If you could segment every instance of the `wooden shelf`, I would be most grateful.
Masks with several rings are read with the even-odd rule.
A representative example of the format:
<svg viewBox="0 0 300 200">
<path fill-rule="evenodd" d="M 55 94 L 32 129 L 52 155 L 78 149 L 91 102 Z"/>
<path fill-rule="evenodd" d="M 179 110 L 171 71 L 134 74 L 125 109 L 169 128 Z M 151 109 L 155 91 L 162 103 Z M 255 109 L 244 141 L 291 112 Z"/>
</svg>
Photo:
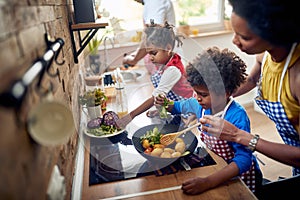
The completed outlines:
<svg viewBox="0 0 300 200">
<path fill-rule="evenodd" d="M 104 28 L 109 25 L 107 24 L 109 23 L 80 23 L 78 24 L 72 24 L 71 27 L 73 31 L 78 30 L 84 30 L 95 29 Z"/>
<path fill-rule="evenodd" d="M 80 54 L 88 44 L 90 41 L 95 35 L 100 28 L 104 28 L 109 25 L 107 24 L 109 23 L 95 23 L 91 22 L 93 23 L 88 23 L 70 24 L 69 26 L 71 37 L 72 48 L 74 57 L 74 62 L 77 63 L 78 63 L 78 57 Z M 77 49 L 74 37 L 74 31 L 76 31 L 78 32 L 79 42 L 79 48 L 77 51 Z M 81 39 L 80 31 L 86 31 L 84 30 L 89 30 L 86 35 L 82 38 Z"/>
</svg>

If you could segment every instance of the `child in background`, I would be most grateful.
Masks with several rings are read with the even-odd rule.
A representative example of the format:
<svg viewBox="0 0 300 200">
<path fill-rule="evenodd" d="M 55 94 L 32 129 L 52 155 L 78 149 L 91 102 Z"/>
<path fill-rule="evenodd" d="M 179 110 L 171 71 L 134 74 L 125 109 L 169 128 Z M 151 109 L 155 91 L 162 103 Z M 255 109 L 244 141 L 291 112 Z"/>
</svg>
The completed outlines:
<svg viewBox="0 0 300 200">
<path fill-rule="evenodd" d="M 192 98 L 180 101 L 175 101 L 173 105 L 169 105 L 167 110 L 173 114 L 179 114 L 177 113 L 188 114 L 193 113 L 199 119 L 206 114 L 214 115 L 222 112 L 221 117 L 229 121 L 239 128 L 250 132 L 250 122 L 245 110 L 241 105 L 234 101 L 231 95 L 245 80 L 246 72 L 246 64 L 235 54 L 227 49 L 221 50 L 214 46 L 199 54 L 195 60 L 186 67 L 187 79 L 197 94 L 197 98 Z M 247 186 L 255 193 L 256 186 L 261 185 L 262 178 L 262 174 L 256 159 L 250 150 L 244 146 L 239 144 L 222 140 L 203 132 L 200 132 L 201 139 L 206 145 L 210 149 L 226 161 L 228 165 L 219 171 L 206 177 L 197 177 L 184 181 L 182 188 L 183 192 L 187 194 L 198 194 L 215 187 L 236 176 L 240 176 Z M 155 105 L 163 105 L 164 97 L 158 95 L 155 100 Z"/>
<path fill-rule="evenodd" d="M 135 1 L 144 5 L 143 12 L 143 23 L 144 27 L 145 27 L 150 24 L 150 21 L 153 20 L 158 24 L 162 24 L 166 21 L 170 24 L 171 24 L 175 25 L 176 19 L 174 8 L 172 0 L 135 0 Z M 150 61 L 150 57 L 147 53 L 143 45 L 145 44 L 141 43 L 139 47 L 133 53 L 129 54 L 126 53 L 125 57 L 123 59 L 123 63 L 126 67 L 126 65 L 132 66 L 136 65 L 139 61 L 143 59 L 145 66 L 151 76 L 153 74 L 157 71 L 157 66 L 156 66 Z M 176 48 L 176 45 L 173 51 L 177 53 L 182 56 L 183 54 L 183 49 L 181 48 Z M 176 31 L 176 27 L 174 27 L 174 31 Z"/>
<path fill-rule="evenodd" d="M 167 21 L 164 25 L 155 24 L 153 20 L 150 25 L 145 28 L 145 41 L 144 41 L 146 50 L 150 57 L 151 62 L 160 67 L 151 77 L 151 81 L 155 89 L 154 90 L 151 97 L 135 109 L 128 114 L 117 121 L 117 122 L 120 127 L 124 127 L 135 117 L 151 108 L 154 104 L 154 99 L 157 95 L 161 94 L 165 94 L 170 99 L 176 101 L 189 98 L 194 95 L 193 89 L 187 81 L 185 77 L 185 68 L 181 61 L 181 57 L 176 53 L 173 52 L 176 40 L 180 46 L 182 43 L 179 38 L 179 37 L 175 35 L 172 24 L 171 26 Z M 177 116 L 177 120 L 172 122 L 180 124 L 180 116 Z M 151 117 L 154 115 L 148 111 L 147 116 Z"/>
</svg>

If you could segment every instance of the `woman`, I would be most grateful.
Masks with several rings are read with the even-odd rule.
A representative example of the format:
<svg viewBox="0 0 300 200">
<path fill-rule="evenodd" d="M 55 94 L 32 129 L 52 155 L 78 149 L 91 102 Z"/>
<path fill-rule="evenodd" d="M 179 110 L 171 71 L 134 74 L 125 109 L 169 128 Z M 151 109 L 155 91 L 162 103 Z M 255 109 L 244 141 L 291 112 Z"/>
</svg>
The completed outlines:
<svg viewBox="0 0 300 200">
<path fill-rule="evenodd" d="M 271 193 L 276 196 L 296 194 L 296 191 L 292 191 L 292 184 L 300 184 L 300 131 L 299 127 L 300 121 L 300 58 L 300 45 L 298 44 L 300 39 L 300 24 L 297 7 L 289 1 L 273 0 L 228 0 L 233 7 L 231 18 L 232 26 L 235 33 L 233 43 L 242 51 L 248 54 L 257 54 L 256 62 L 245 82 L 234 94 L 236 96 L 246 93 L 258 85 L 258 96 L 255 98 L 257 103 L 267 115 L 271 119 L 275 122 L 277 129 L 285 144 L 274 143 L 260 138 L 258 134 L 254 136 L 246 133 L 226 121 L 208 116 L 204 116 L 201 122 L 207 125 L 202 128 L 208 132 L 216 135 L 225 140 L 236 142 L 249 147 L 252 151 L 256 150 L 265 155 L 278 161 L 293 167 L 293 172 L 294 178 L 287 180 L 265 185 L 258 197 L 267 198 L 266 194 Z"/>
</svg>

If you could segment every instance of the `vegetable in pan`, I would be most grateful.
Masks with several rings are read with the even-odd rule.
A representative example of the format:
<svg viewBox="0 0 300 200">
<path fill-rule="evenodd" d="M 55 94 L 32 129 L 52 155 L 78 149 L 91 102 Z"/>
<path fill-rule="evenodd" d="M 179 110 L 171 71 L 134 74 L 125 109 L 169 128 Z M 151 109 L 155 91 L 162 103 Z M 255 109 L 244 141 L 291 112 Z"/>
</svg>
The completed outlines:
<svg viewBox="0 0 300 200">
<path fill-rule="evenodd" d="M 160 143 L 160 138 L 162 137 L 162 133 L 160 133 L 157 127 L 155 127 L 151 130 L 147 131 L 145 135 L 141 136 L 141 142 L 144 149 L 144 153 L 148 154 L 152 156 L 164 158 L 171 158 L 180 157 L 185 152 L 186 148 L 186 146 L 182 138 L 177 138 L 176 141 L 176 145 L 174 148 L 168 147 L 165 146 Z"/>
<path fill-rule="evenodd" d="M 162 135 L 159 131 L 157 127 L 154 127 L 153 130 L 150 130 L 146 132 L 146 134 L 141 137 L 141 141 L 143 144 L 143 146 L 146 150 L 146 148 L 151 146 L 152 147 L 156 144 L 160 144 L 160 139 Z"/>
</svg>

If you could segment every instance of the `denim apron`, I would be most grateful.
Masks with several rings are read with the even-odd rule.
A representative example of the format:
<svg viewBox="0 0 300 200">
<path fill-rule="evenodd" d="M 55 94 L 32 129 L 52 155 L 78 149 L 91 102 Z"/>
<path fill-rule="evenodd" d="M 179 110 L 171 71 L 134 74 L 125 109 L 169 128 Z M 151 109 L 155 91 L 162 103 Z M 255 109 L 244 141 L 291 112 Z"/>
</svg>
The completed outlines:
<svg viewBox="0 0 300 200">
<path fill-rule="evenodd" d="M 230 160 L 234 158 L 234 151 L 228 143 L 227 141 L 218 139 L 219 138 L 206 134 L 201 131 L 200 134 L 201 139 L 205 144 L 207 148 L 208 148 L 224 159 L 227 163 L 231 161 Z M 256 182 L 255 175 L 255 164 L 252 160 L 252 164 L 250 169 L 242 174 L 241 175 L 240 177 L 252 192 L 255 192 L 255 186 Z M 224 117 L 227 111 L 233 100 L 232 96 L 223 111 L 221 118 L 224 119 Z M 205 109 L 204 110 L 203 108 L 202 115 L 203 117 Z"/>
<path fill-rule="evenodd" d="M 292 145 L 290 146 L 300 147 L 300 142 L 298 133 L 292 125 L 287 116 L 284 110 L 284 108 L 280 101 L 280 97 L 282 88 L 282 84 L 283 80 L 288 68 L 292 55 L 297 44 L 295 43 L 294 43 L 290 51 L 288 56 L 281 76 L 278 95 L 278 99 L 277 102 L 270 102 L 267 100 L 262 99 L 261 83 L 262 75 L 262 73 L 260 79 L 260 80 L 258 84 L 258 95 L 255 99 L 255 100 L 257 104 L 265 113 L 269 118 L 275 122 L 278 131 L 285 144 Z M 297 175 L 300 174 L 300 168 L 295 168 L 294 166 L 293 171 L 293 175 Z M 266 55 L 264 56 L 264 58 L 262 62 L 262 68 L 264 64 Z"/>
</svg>

